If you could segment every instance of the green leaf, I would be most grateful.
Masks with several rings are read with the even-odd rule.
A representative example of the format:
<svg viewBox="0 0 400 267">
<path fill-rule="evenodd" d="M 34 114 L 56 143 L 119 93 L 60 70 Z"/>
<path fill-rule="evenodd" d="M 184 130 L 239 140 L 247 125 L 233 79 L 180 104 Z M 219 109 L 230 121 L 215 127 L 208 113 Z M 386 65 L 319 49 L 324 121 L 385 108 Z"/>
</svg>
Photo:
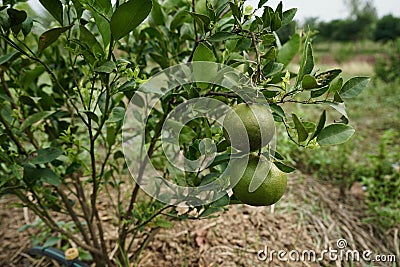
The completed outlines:
<svg viewBox="0 0 400 267">
<path fill-rule="evenodd" d="M 235 4 L 231 2 L 229 2 L 230 7 L 232 14 L 239 23 L 240 23 L 241 19 L 241 13 L 238 6 Z"/>
<path fill-rule="evenodd" d="M 288 42 L 286 42 L 278 52 L 277 59 L 278 62 L 283 63 L 285 67 L 291 62 L 298 52 L 300 48 L 301 43 L 301 39 L 299 35 L 300 34 L 294 34 Z"/>
<path fill-rule="evenodd" d="M 106 138 L 108 146 L 110 147 L 115 143 L 116 137 L 116 129 L 115 127 L 107 126 L 107 138 Z"/>
<path fill-rule="evenodd" d="M 157 0 L 153 0 L 152 4 L 153 4 L 151 12 L 151 18 L 153 22 L 157 25 L 164 25 L 165 21 L 164 14 L 160 5 Z"/>
<path fill-rule="evenodd" d="M 318 135 L 317 137 L 317 141 L 321 146 L 324 145 L 336 145 L 341 144 L 349 140 L 354 133 L 355 131 L 351 126 L 343 124 L 331 124 L 323 129 Z"/>
<path fill-rule="evenodd" d="M 34 124 L 40 121 L 41 120 L 45 119 L 54 113 L 51 111 L 43 111 L 31 115 L 23 122 L 20 128 L 21 133 L 23 131 Z"/>
<path fill-rule="evenodd" d="M 340 92 L 341 99 L 342 98 L 352 98 L 360 94 L 363 89 L 367 86 L 371 78 L 367 77 L 354 77 L 347 81 L 343 86 Z"/>
<path fill-rule="evenodd" d="M 229 40 L 238 38 L 239 37 L 235 34 L 230 32 L 217 32 L 208 39 L 211 41 L 216 42 Z"/>
<path fill-rule="evenodd" d="M 6 63 L 13 58 L 15 58 L 13 57 L 19 54 L 19 52 L 18 51 L 15 51 L 11 52 L 0 57 L 0 65 L 2 65 Z"/>
<path fill-rule="evenodd" d="M 56 41 L 62 33 L 66 32 L 66 31 L 72 27 L 73 26 L 69 26 L 67 27 L 62 27 L 54 28 L 43 33 L 39 38 L 38 50 L 40 54 L 45 48 L 46 48 Z"/>
<path fill-rule="evenodd" d="M 312 90 L 311 93 L 311 98 L 316 98 L 321 96 L 326 93 L 329 89 L 329 88 L 328 84 L 327 86 L 325 86 L 321 88 L 316 90 Z"/>
<path fill-rule="evenodd" d="M 170 221 L 167 220 L 160 217 L 157 217 L 154 222 L 155 225 L 162 228 L 173 228 L 174 224 Z"/>
<path fill-rule="evenodd" d="M 102 47 L 95 37 L 92 32 L 91 32 L 87 29 L 84 26 L 80 25 L 80 40 L 86 47 L 86 48 L 90 50 L 97 59 L 102 59 L 103 55 L 104 57 L 104 52 Z"/>
<path fill-rule="evenodd" d="M 307 41 L 306 42 L 306 47 L 304 50 L 300 66 L 300 68 L 297 79 L 296 84 L 297 86 L 301 82 L 306 74 L 310 74 L 312 71 L 314 67 L 314 62 L 312 49 L 311 42 Z"/>
<path fill-rule="evenodd" d="M 116 68 L 116 66 L 114 62 L 112 61 L 107 61 L 93 70 L 96 72 L 101 73 L 109 73 L 113 72 Z"/>
<path fill-rule="evenodd" d="M 298 138 L 298 142 L 302 142 L 306 140 L 308 136 L 308 133 L 303 124 L 297 116 L 297 115 L 293 113 L 292 116 L 293 121 L 297 132 Z"/>
<path fill-rule="evenodd" d="M 42 164 L 51 162 L 56 159 L 63 154 L 63 152 L 61 148 L 57 147 L 48 147 L 50 148 L 41 149 L 36 151 L 37 154 L 38 155 L 31 160 L 30 159 L 30 163 L 35 164 Z"/>
<path fill-rule="evenodd" d="M 283 12 L 282 22 L 282 26 L 288 25 L 293 19 L 295 16 L 297 12 L 297 8 L 294 8 L 287 10 Z"/>
<path fill-rule="evenodd" d="M 215 213 L 219 213 L 224 211 L 224 208 L 222 207 L 217 207 L 209 206 L 208 208 L 204 210 L 205 211 L 201 213 L 199 217 L 202 218 L 210 218 L 214 216 L 210 216 Z"/>
<path fill-rule="evenodd" d="M 278 169 L 286 173 L 290 173 L 296 170 L 294 169 L 296 168 L 294 168 L 283 163 L 278 161 L 274 161 L 273 163 L 278 167 Z"/>
<path fill-rule="evenodd" d="M 40 177 L 40 181 L 57 187 L 58 186 L 59 186 L 61 182 L 59 177 L 58 176 L 53 170 L 49 169 L 39 169 L 37 173 L 38 177 Z"/>
<path fill-rule="evenodd" d="M 39 0 L 39 1 L 48 12 L 62 25 L 63 25 L 63 9 L 62 4 L 60 0 Z"/>
<path fill-rule="evenodd" d="M 189 13 L 197 23 L 197 24 L 203 26 L 201 27 L 203 31 L 203 32 L 207 32 L 209 28 L 210 23 L 211 21 L 209 17 L 205 15 L 201 14 L 193 13 L 194 12 L 189 12 Z"/>
<path fill-rule="evenodd" d="M 111 115 L 107 122 L 112 122 L 110 123 L 117 122 L 118 122 L 124 119 L 125 113 L 125 109 L 122 107 L 114 107 L 112 110 Z"/>
<path fill-rule="evenodd" d="M 283 5 L 282 1 L 280 1 L 276 8 L 275 13 L 279 15 L 280 20 L 282 20 L 283 10 Z"/>
<path fill-rule="evenodd" d="M 280 14 L 277 12 L 275 12 L 271 20 L 271 29 L 272 31 L 276 31 L 280 28 L 281 28 L 282 25 L 281 18 Z"/>
<path fill-rule="evenodd" d="M 305 74 L 302 81 L 302 88 L 306 90 L 315 89 L 313 88 L 317 88 L 320 86 L 317 83 L 316 79 L 312 76 L 308 74 Z"/>
<path fill-rule="evenodd" d="M 25 11 L 17 10 L 12 8 L 8 8 L 10 9 L 7 9 L 7 13 L 9 17 L 10 25 L 11 26 L 16 26 L 22 24 L 27 18 L 27 14 Z"/>
<path fill-rule="evenodd" d="M 344 103 L 336 103 L 330 102 L 332 103 L 328 103 L 326 104 L 333 108 L 337 111 L 342 115 L 346 117 L 347 118 L 348 118 L 347 111 L 346 113 L 346 108 Z"/>
<path fill-rule="evenodd" d="M 193 57 L 193 61 L 201 61 L 216 62 L 216 58 L 212 50 L 202 43 L 200 43 L 197 47 L 194 53 Z"/>
<path fill-rule="evenodd" d="M 85 9 L 88 9 L 93 14 L 97 14 L 103 17 L 107 18 L 107 20 L 108 20 L 112 12 L 112 5 L 110 0 L 79 0 L 79 1 Z"/>
<path fill-rule="evenodd" d="M 112 34 L 115 40 L 118 40 L 128 34 L 144 21 L 149 14 L 152 8 L 152 0 L 131 0 L 119 6 L 112 16 L 110 24 Z"/>
<path fill-rule="evenodd" d="M 45 168 L 36 168 L 32 165 L 26 164 L 24 167 L 24 171 L 23 178 L 24 182 L 29 186 L 33 186 L 39 181 L 44 182 L 50 184 L 54 186 L 59 186 L 60 184 L 60 180 L 57 174 L 53 171 L 49 169 Z"/>
<path fill-rule="evenodd" d="M 77 14 L 77 18 L 80 19 L 82 16 L 84 9 L 82 5 L 79 0 L 72 0 L 72 2 Z"/>
<path fill-rule="evenodd" d="M 214 207 L 224 207 L 228 205 L 229 205 L 230 201 L 230 197 L 226 194 L 217 200 L 211 203 L 211 206 Z"/>
<path fill-rule="evenodd" d="M 182 144 L 187 143 L 185 144 L 191 143 L 193 139 L 197 136 L 197 133 L 191 128 L 185 125 L 181 128 L 181 130 L 179 134 L 179 144 Z"/>
<path fill-rule="evenodd" d="M 326 110 L 324 110 L 321 115 L 319 119 L 319 121 L 315 131 L 312 136 L 311 135 L 310 141 L 314 139 L 316 137 L 317 137 L 320 132 L 321 132 L 325 125 L 326 119 Z"/>
<path fill-rule="evenodd" d="M 284 66 L 283 64 L 274 62 L 269 62 L 271 63 L 266 64 L 263 69 L 263 73 L 266 78 L 272 77 L 279 73 L 283 70 Z"/>
<path fill-rule="evenodd" d="M 263 21 L 263 26 L 266 28 L 271 26 L 271 22 L 273 17 L 274 17 L 274 12 L 272 8 L 268 6 L 266 6 L 265 5 L 264 10 L 262 17 Z"/>
<path fill-rule="evenodd" d="M 103 46 L 106 47 L 110 44 L 111 37 L 111 33 L 110 24 L 108 20 L 102 16 L 97 13 L 92 13 L 92 14 L 94 18 L 98 29 L 102 37 Z"/>
<path fill-rule="evenodd" d="M 202 89 L 206 89 L 209 85 L 205 83 L 200 83 L 202 82 L 206 82 L 211 81 L 216 74 L 218 70 L 217 69 L 217 65 L 211 68 L 205 68 L 200 65 L 195 64 L 193 67 L 194 76 L 196 81 L 200 81 L 196 84 Z M 195 51 L 193 56 L 193 60 L 194 62 L 199 61 L 216 62 L 217 60 L 212 50 L 202 43 L 200 43 L 197 47 Z"/>
<path fill-rule="evenodd" d="M 230 160 L 231 156 L 230 154 L 220 154 L 222 155 L 217 155 L 214 159 L 212 163 L 210 164 L 209 168 L 228 162 Z"/>
<path fill-rule="evenodd" d="M 326 71 L 319 74 L 315 76 L 316 79 L 318 84 L 321 86 L 325 86 L 330 84 L 342 71 L 343 70 L 338 69 L 334 69 L 332 70 Z"/>
<path fill-rule="evenodd" d="M 43 245 L 42 247 L 43 249 L 46 248 L 51 247 L 57 244 L 61 239 L 60 237 L 49 237 Z"/>
<path fill-rule="evenodd" d="M 30 33 L 33 26 L 33 22 L 32 18 L 28 17 L 22 24 L 22 34 L 23 32 L 24 36 L 26 36 Z"/>
<path fill-rule="evenodd" d="M 278 116 L 282 118 L 286 118 L 286 115 L 283 109 L 283 108 L 276 104 L 270 104 L 270 107 L 274 113 L 278 115 Z"/>
<path fill-rule="evenodd" d="M 99 119 L 98 117 L 94 112 L 90 111 L 83 111 L 83 113 L 85 113 L 88 118 L 89 118 L 98 124 L 99 123 Z"/>
<path fill-rule="evenodd" d="M 258 4 L 258 8 L 261 8 L 264 4 L 268 2 L 268 0 L 260 0 Z"/>
<path fill-rule="evenodd" d="M 334 81 L 330 83 L 329 88 L 329 93 L 335 93 L 340 91 L 342 87 L 343 83 L 343 78 L 340 77 L 339 79 L 335 80 Z"/>
</svg>

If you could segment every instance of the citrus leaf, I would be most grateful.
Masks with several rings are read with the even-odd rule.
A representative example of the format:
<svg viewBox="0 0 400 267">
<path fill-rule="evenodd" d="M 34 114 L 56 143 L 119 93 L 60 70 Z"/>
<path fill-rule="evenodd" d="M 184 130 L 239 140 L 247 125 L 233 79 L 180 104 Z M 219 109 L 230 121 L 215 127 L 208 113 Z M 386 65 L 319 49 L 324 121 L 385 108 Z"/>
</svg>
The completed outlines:
<svg viewBox="0 0 400 267">
<path fill-rule="evenodd" d="M 107 61 L 98 67 L 94 69 L 95 72 L 104 73 L 109 73 L 113 72 L 116 68 L 116 66 L 114 62 L 112 61 Z"/>
<path fill-rule="evenodd" d="M 57 244 L 61 239 L 60 237 L 49 237 L 43 245 L 42 248 L 44 249 L 50 247 L 51 247 Z"/>
<path fill-rule="evenodd" d="M 63 33 L 72 27 L 73 26 L 68 26 L 66 27 L 62 27 L 54 28 L 45 32 L 39 37 L 39 41 L 38 48 L 39 53 L 56 41 L 62 33 Z"/>
<path fill-rule="evenodd" d="M 60 180 L 57 174 L 53 171 L 49 169 L 45 168 L 35 168 L 33 165 L 27 164 L 24 167 L 23 178 L 24 182 L 29 186 L 34 186 L 37 181 L 41 181 L 55 186 L 59 186 L 60 184 Z"/>
<path fill-rule="evenodd" d="M 194 64 L 193 67 L 194 76 L 196 81 L 200 81 L 197 84 L 199 88 L 204 89 L 208 88 L 209 84 L 205 83 L 200 83 L 203 82 L 212 81 L 212 80 L 215 76 L 218 70 L 217 65 L 207 68 L 203 68 L 205 67 L 201 64 Z M 212 50 L 202 43 L 200 43 L 197 47 L 193 55 L 193 61 L 197 61 L 216 62 L 217 60 Z"/>
<path fill-rule="evenodd" d="M 48 12 L 62 25 L 63 25 L 63 9 L 62 4 L 60 0 L 39 0 L 39 1 Z"/>
<path fill-rule="evenodd" d="M 306 140 L 308 136 L 308 133 L 303 124 L 300 120 L 297 115 L 293 113 L 292 116 L 293 121 L 298 135 L 298 142 L 302 142 Z"/>
<path fill-rule="evenodd" d="M 341 144 L 349 140 L 354 133 L 355 131 L 351 126 L 343 124 L 331 124 L 323 129 L 318 135 L 317 137 L 317 141 L 321 146 L 324 145 L 336 145 Z"/>
<path fill-rule="evenodd" d="M 346 108 L 344 103 L 336 103 L 330 102 L 332 103 L 325 103 L 328 105 L 333 108 L 341 114 L 347 118 L 348 118 L 347 111 L 346 113 Z"/>
<path fill-rule="evenodd" d="M 111 115 L 107 122 L 117 122 L 123 120 L 125 115 L 125 109 L 122 107 L 114 107 L 112 110 Z"/>
<path fill-rule="evenodd" d="M 352 98 L 360 94 L 363 89 L 367 86 L 371 78 L 367 77 L 354 77 L 347 81 L 343 86 L 340 92 L 341 99 L 342 98 Z"/>
<path fill-rule="evenodd" d="M 326 119 L 326 110 L 324 110 L 321 115 L 319 119 L 319 120 L 318 124 L 314 133 L 310 139 L 310 141 L 314 139 L 316 137 L 317 137 L 320 132 L 321 132 L 325 125 Z"/>
<path fill-rule="evenodd" d="M 312 76 L 308 74 L 305 74 L 302 81 L 302 88 L 306 90 L 317 88 L 319 87 L 315 78 Z"/>
<path fill-rule="evenodd" d="M 162 228 L 171 228 L 175 225 L 172 222 L 162 218 L 158 217 L 154 222 L 155 225 Z"/>
<path fill-rule="evenodd" d="M 317 83 L 321 86 L 325 86 L 331 83 L 342 71 L 343 70 L 338 69 L 334 69 L 332 70 L 326 71 L 319 74 L 315 77 L 317 81 Z"/>
<path fill-rule="evenodd" d="M 80 40 L 93 54 L 96 58 L 101 59 L 104 54 L 102 47 L 95 37 L 92 32 L 91 32 L 83 26 L 81 24 L 79 28 L 80 30 Z"/>
<path fill-rule="evenodd" d="M 287 10 L 283 12 L 282 22 L 282 26 L 284 26 L 288 24 L 292 21 L 295 16 L 297 12 L 297 8 L 293 8 L 288 10 Z"/>
<path fill-rule="evenodd" d="M 281 19 L 279 12 L 275 12 L 272 18 L 271 23 L 271 30 L 274 31 L 279 30 L 277 29 L 281 28 L 282 24 Z"/>
<path fill-rule="evenodd" d="M 238 37 L 236 34 L 229 32 L 217 32 L 209 38 L 209 40 L 214 42 L 223 41 L 227 40 L 239 38 Z"/>
<path fill-rule="evenodd" d="M 128 34 L 135 29 L 138 25 L 144 21 L 149 14 L 152 8 L 152 0 L 131 0 L 119 6 L 113 14 L 111 20 L 110 24 L 111 32 L 115 40 L 118 40 Z"/>
<path fill-rule="evenodd" d="M 296 83 L 298 86 L 303 79 L 306 74 L 310 74 L 312 71 L 314 67 L 314 62 L 312 49 L 311 42 L 308 41 L 308 37 L 306 43 L 306 47 L 304 50 L 303 55 L 301 61 L 300 67 Z"/>
<path fill-rule="evenodd" d="M 300 48 L 301 40 L 299 34 L 294 34 L 288 42 L 286 42 L 278 52 L 277 59 L 277 61 L 283 64 L 286 66 L 290 63 L 298 52 Z"/>
<path fill-rule="evenodd" d="M 239 9 L 238 5 L 235 4 L 231 2 L 229 2 L 230 7 L 232 14 L 239 23 L 241 19 L 241 13 Z"/>
<path fill-rule="evenodd" d="M 260 0 L 258 4 L 258 8 L 261 8 L 264 4 L 268 2 L 268 0 Z"/>
<path fill-rule="evenodd" d="M 193 57 L 193 61 L 201 61 L 216 62 L 216 58 L 212 50 L 202 43 L 200 43 L 197 47 L 194 53 Z"/>
<path fill-rule="evenodd" d="M 11 26 L 16 26 L 22 24 L 27 18 L 27 14 L 25 11 L 17 10 L 12 8 L 8 8 L 10 9 L 7 9 L 7 13 L 9 17 L 10 25 Z"/>
<path fill-rule="evenodd" d="M 22 24 L 22 34 L 23 32 L 24 36 L 27 36 L 31 31 L 33 26 L 33 22 L 32 18 L 28 17 Z"/>
<path fill-rule="evenodd" d="M 91 111 L 83 111 L 83 113 L 85 113 L 87 117 L 94 121 L 98 124 L 99 120 L 98 116 L 93 112 Z"/>
<path fill-rule="evenodd" d="M 16 51 L 12 51 L 14 52 L 11 52 L 0 57 L 0 65 L 2 65 L 13 58 L 15 56 L 19 54 L 21 52 Z"/>
<path fill-rule="evenodd" d="M 33 158 L 30 162 L 30 163 L 35 164 L 42 164 L 50 162 L 56 159 L 63 154 L 63 152 L 61 148 L 57 147 L 48 147 L 50 148 L 41 149 L 36 151 L 37 155 L 37 156 Z"/>
<path fill-rule="evenodd" d="M 321 96 L 326 93 L 329 89 L 329 86 L 327 86 L 329 85 L 325 86 L 321 88 L 314 90 L 311 91 L 311 98 L 316 98 Z"/>
<path fill-rule="evenodd" d="M 343 83 L 343 78 L 340 77 L 339 79 L 335 80 L 334 81 L 330 83 L 329 88 L 329 93 L 335 93 L 341 90 Z"/>
<path fill-rule="evenodd" d="M 224 207 L 228 205 L 229 205 L 230 200 L 230 196 L 229 198 L 228 194 L 226 194 L 217 200 L 211 203 L 211 206 L 214 207 Z"/>
<path fill-rule="evenodd" d="M 278 161 L 274 161 L 273 163 L 275 164 L 278 169 L 286 173 L 290 173 L 296 170 L 296 169 L 283 163 Z"/>
<path fill-rule="evenodd" d="M 20 128 L 21 131 L 23 131 L 29 127 L 43 119 L 45 119 L 50 116 L 50 115 L 54 113 L 51 111 L 44 111 L 37 113 L 33 114 L 26 119 L 22 124 Z"/>
</svg>

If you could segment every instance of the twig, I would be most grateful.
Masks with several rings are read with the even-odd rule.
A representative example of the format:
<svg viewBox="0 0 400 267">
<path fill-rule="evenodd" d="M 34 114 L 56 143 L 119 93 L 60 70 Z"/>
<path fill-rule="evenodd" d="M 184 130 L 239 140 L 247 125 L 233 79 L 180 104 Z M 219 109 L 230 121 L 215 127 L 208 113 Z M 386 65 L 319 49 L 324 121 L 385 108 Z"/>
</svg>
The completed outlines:
<svg viewBox="0 0 400 267">
<path fill-rule="evenodd" d="M 251 36 L 253 45 L 255 48 L 257 64 L 257 72 L 256 81 L 258 81 L 259 82 L 263 76 L 261 66 L 261 55 L 258 46 L 256 38 L 254 32 L 250 32 Z"/>
</svg>

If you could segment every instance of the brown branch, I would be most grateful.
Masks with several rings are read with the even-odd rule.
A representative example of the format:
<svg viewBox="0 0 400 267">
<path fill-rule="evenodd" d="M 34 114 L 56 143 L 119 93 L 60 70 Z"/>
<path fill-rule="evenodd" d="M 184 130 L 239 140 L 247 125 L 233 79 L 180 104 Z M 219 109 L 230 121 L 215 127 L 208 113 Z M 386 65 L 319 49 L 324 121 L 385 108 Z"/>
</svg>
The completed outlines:
<svg viewBox="0 0 400 267">
<path fill-rule="evenodd" d="M 72 205 L 70 203 L 68 198 L 61 188 L 56 188 L 56 189 L 62 200 L 68 212 L 69 217 L 70 216 L 81 233 L 84 239 L 87 244 L 91 244 L 90 240 L 87 234 L 85 229 L 82 226 L 77 215 L 73 209 Z"/>
</svg>

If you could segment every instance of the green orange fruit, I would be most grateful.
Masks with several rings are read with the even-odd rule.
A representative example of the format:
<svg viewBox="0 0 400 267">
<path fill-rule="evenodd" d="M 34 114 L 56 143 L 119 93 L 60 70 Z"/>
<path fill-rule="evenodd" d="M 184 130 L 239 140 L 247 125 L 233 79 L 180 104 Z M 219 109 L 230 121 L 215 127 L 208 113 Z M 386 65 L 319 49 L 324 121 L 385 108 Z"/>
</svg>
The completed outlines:
<svg viewBox="0 0 400 267">
<path fill-rule="evenodd" d="M 245 204 L 256 206 L 268 206 L 273 204 L 280 200 L 286 190 L 287 182 L 287 175 L 276 167 L 273 163 L 269 161 L 263 156 L 258 156 L 250 155 L 247 162 L 247 157 L 238 159 L 234 159 L 230 173 L 233 192 L 235 197 Z M 261 182 L 257 188 L 253 188 L 253 192 L 250 185 L 253 179 L 257 180 Z M 245 169 L 243 173 L 243 168 Z"/>
<path fill-rule="evenodd" d="M 266 105 L 241 103 L 228 112 L 224 120 L 224 134 L 226 139 L 231 142 L 232 147 L 241 151 L 253 151 L 258 150 L 267 145 L 273 137 L 275 133 L 275 125 L 273 117 Z"/>
</svg>

